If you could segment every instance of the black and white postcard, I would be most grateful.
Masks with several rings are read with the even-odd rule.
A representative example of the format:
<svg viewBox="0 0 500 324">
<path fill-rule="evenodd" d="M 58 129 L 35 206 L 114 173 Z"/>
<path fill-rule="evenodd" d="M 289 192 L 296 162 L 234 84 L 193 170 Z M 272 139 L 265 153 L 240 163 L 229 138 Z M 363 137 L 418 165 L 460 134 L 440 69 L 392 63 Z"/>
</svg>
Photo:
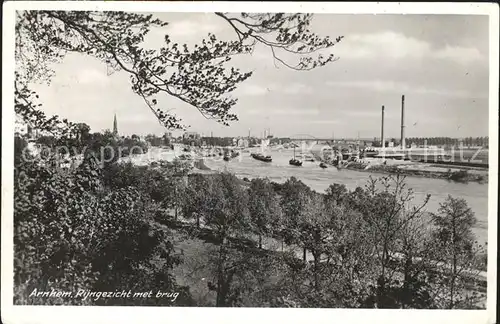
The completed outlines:
<svg viewBox="0 0 500 324">
<path fill-rule="evenodd" d="M 390 3 L 59 1 L 10 1 L 3 5 L 2 206 L 2 321 L 9 323 L 127 322 L 214 323 L 256 322 L 317 323 L 496 323 L 498 139 L 498 5 L 475 3 Z"/>
</svg>

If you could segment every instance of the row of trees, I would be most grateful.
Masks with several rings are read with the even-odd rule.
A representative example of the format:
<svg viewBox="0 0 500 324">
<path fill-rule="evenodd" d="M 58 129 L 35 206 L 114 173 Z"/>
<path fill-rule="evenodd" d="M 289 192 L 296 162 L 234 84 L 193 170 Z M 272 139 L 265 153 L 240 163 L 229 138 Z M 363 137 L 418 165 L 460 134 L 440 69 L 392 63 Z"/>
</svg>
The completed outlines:
<svg viewBox="0 0 500 324">
<path fill-rule="evenodd" d="M 424 211 L 427 201 L 419 206 L 409 206 L 413 199 L 412 191 L 406 188 L 404 178 L 396 176 L 373 180 L 364 188 L 348 191 L 345 186 L 334 184 L 323 194 L 316 193 L 300 181 L 292 177 L 283 184 L 273 183 L 266 179 L 255 179 L 245 186 L 234 175 L 224 173 L 211 176 L 192 175 L 183 190 L 185 198 L 180 200 L 184 218 L 193 219 L 197 228 L 204 226 L 213 231 L 217 248 L 214 252 L 213 289 L 217 292 L 216 306 L 235 306 L 244 305 L 241 299 L 233 298 L 244 294 L 261 296 L 256 304 L 245 306 L 284 305 L 285 301 L 276 302 L 277 296 L 288 296 L 285 302 L 304 307 L 372 307 L 395 308 L 470 308 L 477 301 L 467 288 L 475 273 L 482 247 L 475 244 L 471 229 L 475 221 L 474 214 L 462 199 L 450 197 L 442 204 L 438 212 L 430 216 Z M 302 249 L 302 262 L 293 251 L 274 258 L 260 256 L 258 251 L 241 255 L 230 239 L 236 237 L 248 237 L 250 232 L 255 238 L 257 248 L 263 249 L 263 241 L 276 240 L 291 247 Z M 246 279 L 237 281 L 237 275 L 247 278 L 258 276 L 259 272 L 264 276 L 270 272 L 279 273 L 279 280 L 270 288 L 263 285 L 249 288 Z M 255 258 L 261 258 L 265 265 L 257 268 Z M 312 261 L 308 262 L 306 256 L 312 254 Z"/>
<path fill-rule="evenodd" d="M 170 137 L 166 134 L 165 134 L 162 136 L 157 136 L 153 134 L 149 134 L 145 137 L 145 141 L 149 143 L 149 145 L 158 147 L 161 146 L 169 146 L 171 145 L 171 141 Z"/>
<path fill-rule="evenodd" d="M 429 138 L 407 138 L 406 143 L 410 145 L 414 143 L 415 144 L 420 146 L 425 144 L 428 145 L 434 145 L 458 147 L 461 143 L 466 147 L 473 146 L 478 147 L 476 146 L 483 147 L 488 147 L 489 137 L 475 137 L 477 138 L 470 137 L 466 137 L 462 139 L 445 137 L 431 137 Z"/>
<path fill-rule="evenodd" d="M 200 142 L 200 144 L 205 143 L 210 146 L 219 146 L 224 147 L 231 146 L 235 145 L 234 141 L 234 137 L 201 137 Z M 260 143 L 260 140 L 256 138 L 250 137 L 252 138 L 244 138 L 249 141 L 249 145 L 256 145 Z"/>
<path fill-rule="evenodd" d="M 57 155 L 65 155 L 73 156 L 82 154 L 84 157 L 92 156 L 100 162 L 113 162 L 121 157 L 125 157 L 134 154 L 142 154 L 148 152 L 148 144 L 142 140 L 137 136 L 118 137 L 108 130 L 102 133 L 97 132 L 93 133 L 89 133 L 90 128 L 87 126 L 85 133 L 74 136 L 68 136 L 58 137 L 51 135 L 43 135 L 36 139 L 36 143 L 39 145 L 42 158 L 46 159 L 48 154 Z M 27 136 L 18 134 L 16 137 L 18 145 L 17 149 L 21 151 L 27 146 Z M 17 157 L 22 158 L 22 155 L 16 155 Z M 75 125 L 86 125 L 84 123 Z"/>
<path fill-rule="evenodd" d="M 233 141 L 234 137 L 201 137 L 200 144 L 204 142 L 208 145 L 212 146 L 233 146 L 234 142 Z M 262 139 L 254 137 L 245 137 L 242 139 L 248 140 L 249 146 L 260 145 Z M 289 138 L 274 138 L 270 139 L 270 144 L 275 144 L 282 143 L 282 144 L 290 142 L 292 140 Z M 186 144 L 190 144 L 190 141 L 186 141 L 185 145 Z"/>
</svg>

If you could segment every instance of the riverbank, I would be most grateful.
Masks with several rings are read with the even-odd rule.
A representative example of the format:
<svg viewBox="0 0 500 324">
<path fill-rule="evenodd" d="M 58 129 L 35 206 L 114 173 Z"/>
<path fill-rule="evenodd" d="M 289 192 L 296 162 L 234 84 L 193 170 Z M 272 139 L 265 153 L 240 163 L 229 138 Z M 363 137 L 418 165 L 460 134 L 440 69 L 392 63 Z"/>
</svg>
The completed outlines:
<svg viewBox="0 0 500 324">
<path fill-rule="evenodd" d="M 488 170 L 470 167 L 466 168 L 451 166 L 424 163 L 408 161 L 392 161 L 388 160 L 384 163 L 380 161 L 363 160 L 360 162 L 349 162 L 345 167 L 346 169 L 367 172 L 389 174 L 401 174 L 406 176 L 419 177 L 448 180 L 452 181 L 465 183 L 467 182 L 488 183 Z"/>
</svg>

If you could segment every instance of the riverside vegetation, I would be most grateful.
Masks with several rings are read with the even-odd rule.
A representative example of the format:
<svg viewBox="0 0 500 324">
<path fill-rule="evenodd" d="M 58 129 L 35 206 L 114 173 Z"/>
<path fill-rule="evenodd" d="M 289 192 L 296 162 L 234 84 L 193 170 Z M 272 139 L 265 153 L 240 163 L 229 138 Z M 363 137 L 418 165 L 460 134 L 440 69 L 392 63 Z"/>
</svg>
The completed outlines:
<svg viewBox="0 0 500 324">
<path fill-rule="evenodd" d="M 89 145 L 88 130 L 56 116 L 47 117 L 40 107 L 38 95 L 30 87 L 33 81 L 50 81 L 52 64 L 59 62 L 70 52 L 99 59 L 111 70 L 131 75 L 131 90 L 144 99 L 145 105 L 167 129 L 183 128 L 181 120 L 170 111 L 158 108 L 161 95 L 174 97 L 198 109 L 202 115 L 226 125 L 238 117 L 230 112 L 237 100 L 226 95 L 253 74 L 229 66 L 233 56 L 251 54 L 256 45 L 269 47 L 277 63 L 295 70 L 310 70 L 335 61 L 334 55 L 317 54 L 342 40 L 320 37 L 309 30 L 311 14 L 215 13 L 235 34 L 235 40 L 219 40 L 212 33 L 194 47 L 175 43 L 166 35 L 160 49 L 143 49 L 143 40 L 152 28 L 160 29 L 168 24 L 149 15 L 122 12 L 48 11 L 16 12 L 16 43 L 15 112 L 18 117 L 37 131 L 52 136 L 44 145 L 56 142 L 69 148 L 86 147 L 81 164 L 75 168 L 59 168 L 59 152 L 49 151 L 42 160 L 30 157 L 24 149 L 26 138 L 16 136 L 14 182 L 14 304 L 217 306 L 432 308 L 476 308 L 484 290 L 476 269 L 484 267 L 485 259 L 471 232 L 475 216 L 463 199 L 449 197 L 429 222 L 424 205 L 411 206 L 412 193 L 400 175 L 371 180 L 365 187 L 351 191 L 335 183 L 324 193 L 316 193 L 294 177 L 279 185 L 262 178 L 244 182 L 227 173 L 205 176 L 188 174 L 191 169 L 180 161 L 145 167 L 119 163 L 105 154 L 116 155 L 134 142 L 115 141 L 107 134 L 92 136 L 93 144 Z M 168 299 L 111 299 L 41 298 L 28 297 L 35 288 L 39 291 L 122 291 L 167 291 L 180 293 L 174 304 Z M 266 243 L 276 241 L 283 249 L 268 249 Z M 290 62 L 291 54 L 300 54 L 298 63 Z M 298 247 L 303 256 L 290 251 L 286 247 Z"/>
</svg>

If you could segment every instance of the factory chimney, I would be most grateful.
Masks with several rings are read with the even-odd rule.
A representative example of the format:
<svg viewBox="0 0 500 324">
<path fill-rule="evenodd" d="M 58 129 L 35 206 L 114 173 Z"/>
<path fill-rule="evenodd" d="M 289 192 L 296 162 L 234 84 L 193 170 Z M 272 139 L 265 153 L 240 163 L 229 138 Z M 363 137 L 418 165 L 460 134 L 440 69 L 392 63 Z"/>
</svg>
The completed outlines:
<svg viewBox="0 0 500 324">
<path fill-rule="evenodd" d="M 405 127 L 404 116 L 405 110 L 404 106 L 405 102 L 405 97 L 406 96 L 402 95 L 401 112 L 401 148 L 404 149 L 406 148 L 405 141 Z"/>
<path fill-rule="evenodd" d="M 381 127 L 381 147 L 384 148 L 385 146 L 384 129 L 384 112 L 385 108 L 386 107 L 382 106 L 382 110 Z"/>
</svg>

